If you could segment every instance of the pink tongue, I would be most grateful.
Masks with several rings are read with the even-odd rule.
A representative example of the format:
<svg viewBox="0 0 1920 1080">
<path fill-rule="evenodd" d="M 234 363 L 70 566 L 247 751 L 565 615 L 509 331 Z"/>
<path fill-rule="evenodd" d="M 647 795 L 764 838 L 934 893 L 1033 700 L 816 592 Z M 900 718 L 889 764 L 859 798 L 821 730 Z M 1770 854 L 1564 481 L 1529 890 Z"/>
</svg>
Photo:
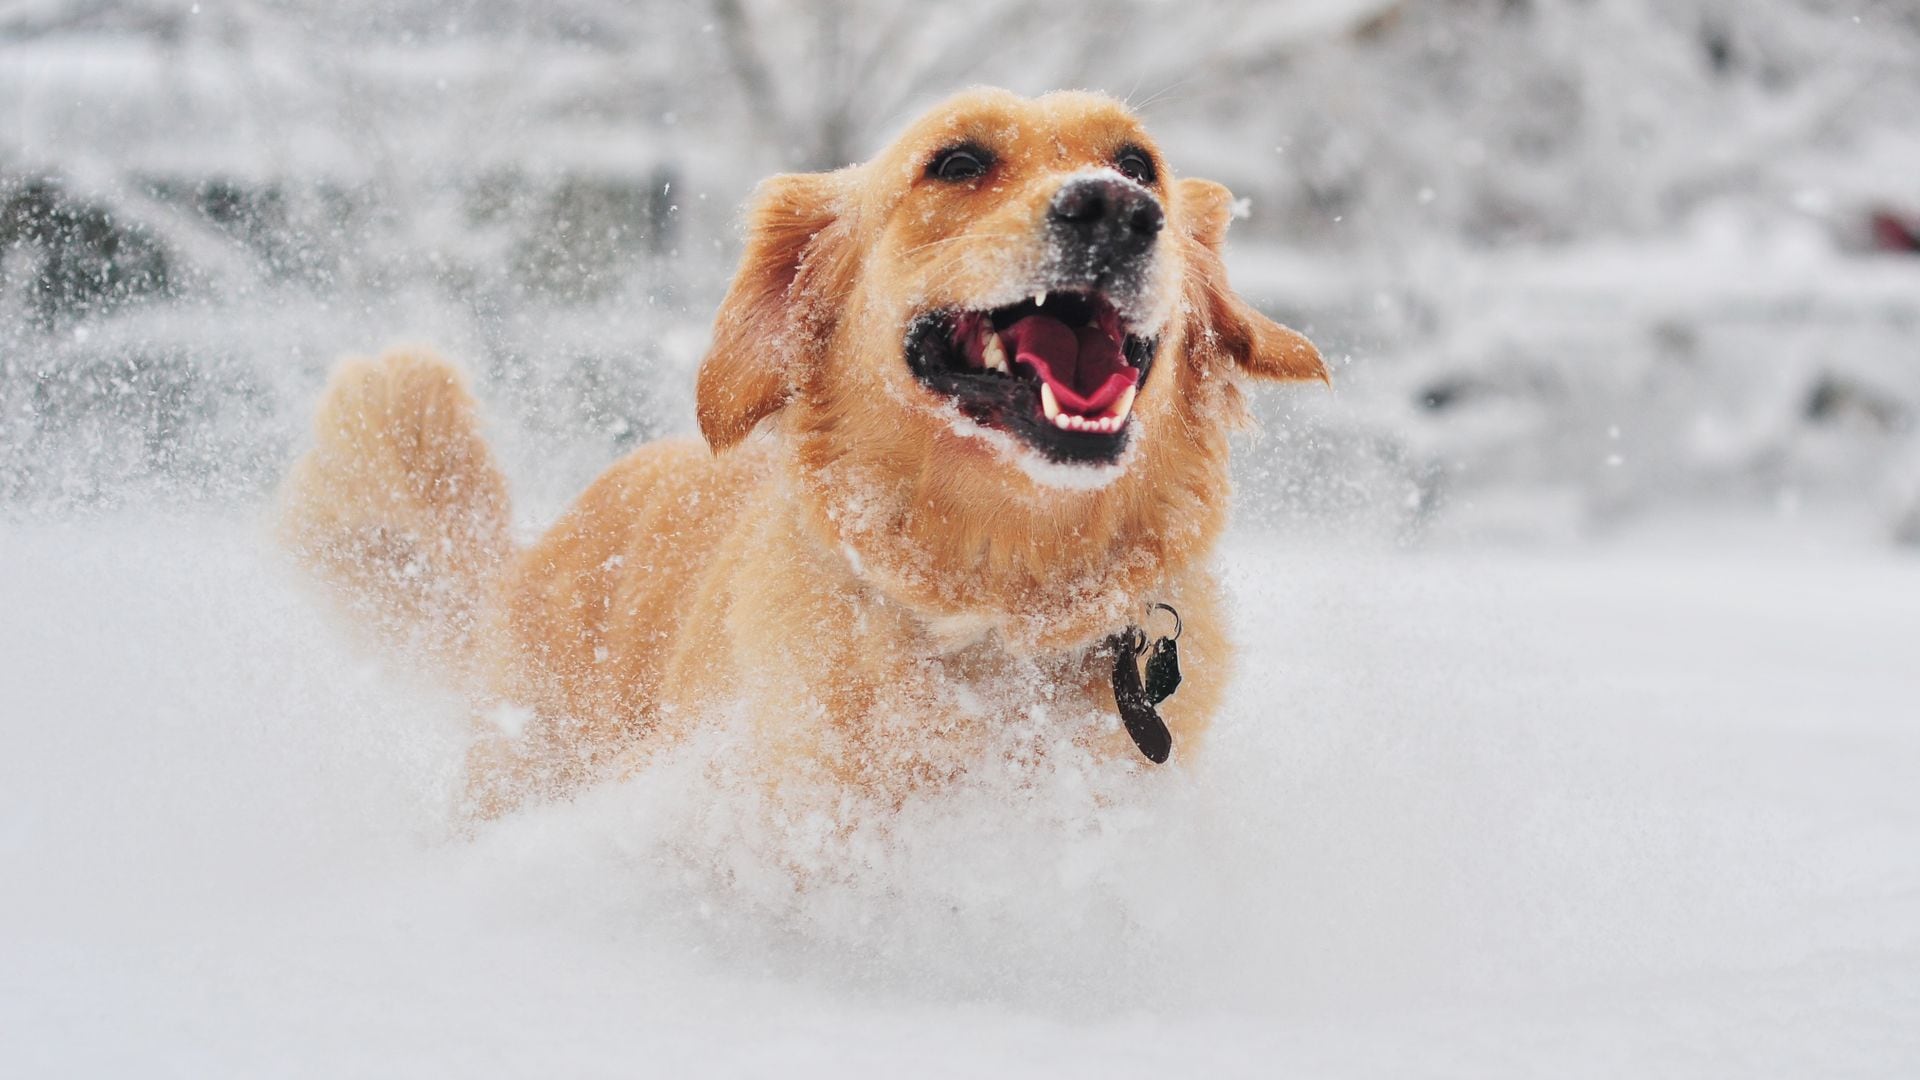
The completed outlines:
<svg viewBox="0 0 1920 1080">
<path fill-rule="evenodd" d="M 1029 315 L 1000 333 L 1016 363 L 1028 364 L 1051 388 L 1063 411 L 1083 415 L 1097 415 L 1105 412 L 1135 383 L 1138 371 L 1125 361 L 1119 339 L 1096 323 L 1076 330 L 1046 315 Z"/>
</svg>

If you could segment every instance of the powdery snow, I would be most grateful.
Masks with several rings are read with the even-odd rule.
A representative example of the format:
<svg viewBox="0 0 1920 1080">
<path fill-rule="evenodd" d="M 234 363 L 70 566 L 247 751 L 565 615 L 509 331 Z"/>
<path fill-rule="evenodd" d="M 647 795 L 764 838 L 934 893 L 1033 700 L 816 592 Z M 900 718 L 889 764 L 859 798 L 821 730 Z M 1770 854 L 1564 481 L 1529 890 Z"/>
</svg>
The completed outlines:
<svg viewBox="0 0 1920 1080">
<path fill-rule="evenodd" d="M 977 423 L 965 415 L 950 401 L 940 408 L 953 434 L 983 442 L 1005 461 L 1015 464 L 1036 486 L 1066 491 L 1095 491 L 1103 489 L 1124 475 L 1132 459 L 1141 436 L 1138 425 L 1134 424 L 1129 443 L 1118 460 L 1106 464 L 1062 463 L 1049 460 L 1011 434 Z"/>
<path fill-rule="evenodd" d="M 1057 754 L 1043 775 L 986 778 L 835 845 L 819 821 L 769 827 L 726 781 L 724 732 L 640 779 L 457 837 L 445 813 L 459 752 L 460 704 L 350 645 L 273 556 L 253 521 L 138 515 L 0 526 L 0 1071 L 10 1076 L 711 1075 L 1912 1075 L 1920 1063 L 1920 720 L 1920 563 L 1880 550 L 1767 539 L 1763 529 L 1690 530 L 1569 550 L 1395 553 L 1237 536 L 1226 564 L 1244 648 L 1243 671 L 1209 754 L 1186 770 L 1094 765 Z M 800 851 L 838 862 L 817 889 L 795 894 L 771 862 Z"/>
</svg>

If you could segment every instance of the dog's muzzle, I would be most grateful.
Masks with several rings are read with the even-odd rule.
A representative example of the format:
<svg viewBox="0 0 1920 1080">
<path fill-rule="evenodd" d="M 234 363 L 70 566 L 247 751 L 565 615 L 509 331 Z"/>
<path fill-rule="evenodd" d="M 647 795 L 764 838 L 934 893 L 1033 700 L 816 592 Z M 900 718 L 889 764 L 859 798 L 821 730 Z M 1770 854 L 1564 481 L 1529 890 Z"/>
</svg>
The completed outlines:
<svg viewBox="0 0 1920 1080">
<path fill-rule="evenodd" d="M 1061 286 L 1075 285 L 1124 293 L 1134 292 L 1140 285 L 1158 237 L 1165 224 L 1165 212 L 1153 192 L 1116 175 L 1075 177 L 1063 184 L 1050 201 L 1046 220 L 1055 262 L 1053 277 Z"/>
</svg>

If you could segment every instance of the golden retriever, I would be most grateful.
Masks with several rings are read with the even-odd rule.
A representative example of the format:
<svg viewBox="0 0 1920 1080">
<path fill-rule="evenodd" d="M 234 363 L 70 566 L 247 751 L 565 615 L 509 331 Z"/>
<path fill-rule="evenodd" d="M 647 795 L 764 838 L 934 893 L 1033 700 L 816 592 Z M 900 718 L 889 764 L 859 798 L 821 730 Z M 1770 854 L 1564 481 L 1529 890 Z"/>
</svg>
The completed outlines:
<svg viewBox="0 0 1920 1080">
<path fill-rule="evenodd" d="M 979 89 L 941 103 L 867 164 L 765 181 L 751 207 L 746 247 L 697 378 L 697 419 L 704 438 L 645 445 L 605 471 L 542 538 L 522 551 L 511 542 L 505 485 L 477 431 L 475 404 L 455 369 L 412 351 L 341 364 L 320 406 L 313 445 L 283 489 L 285 537 L 382 634 L 454 675 L 474 699 L 481 733 L 469 757 L 469 811 L 482 817 L 639 767 L 657 749 L 722 716 L 743 718 L 763 774 L 848 784 L 896 802 L 991 760 L 994 734 L 1012 724 L 1052 724 L 1062 744 L 1139 757 L 1118 716 L 1116 643 L 1158 603 L 1178 610 L 1185 681 L 1158 709 L 1180 760 L 1190 760 L 1222 698 L 1231 658 L 1210 556 L 1227 518 L 1229 429 L 1244 418 L 1243 380 L 1326 380 L 1321 358 L 1306 339 L 1258 314 L 1230 290 L 1219 255 L 1233 200 L 1220 184 L 1174 175 L 1134 115 L 1112 98 L 1073 91 L 1032 99 Z"/>
</svg>

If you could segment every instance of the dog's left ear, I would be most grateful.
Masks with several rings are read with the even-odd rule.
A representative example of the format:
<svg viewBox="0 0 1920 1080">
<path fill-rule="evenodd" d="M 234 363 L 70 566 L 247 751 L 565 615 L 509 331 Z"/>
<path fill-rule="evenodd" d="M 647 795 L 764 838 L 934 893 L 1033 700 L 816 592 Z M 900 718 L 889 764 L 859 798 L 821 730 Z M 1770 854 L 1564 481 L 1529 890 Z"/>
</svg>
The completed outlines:
<svg viewBox="0 0 1920 1080">
<path fill-rule="evenodd" d="M 716 318 L 712 343 L 699 369 L 695 406 L 701 431 L 715 453 L 732 447 L 789 400 L 804 369 L 825 348 L 833 330 L 835 302 L 845 276 L 847 217 L 842 206 L 846 177 L 841 173 L 778 175 L 762 183 L 751 205 L 746 251 Z"/>
<path fill-rule="evenodd" d="M 1190 257 L 1195 264 L 1190 287 L 1193 308 L 1205 324 L 1204 337 L 1240 370 L 1260 378 L 1285 381 L 1329 381 L 1325 366 L 1315 346 L 1299 333 L 1273 321 L 1252 308 L 1231 289 L 1219 254 L 1232 216 L 1233 196 L 1225 186 L 1204 179 L 1184 178 L 1176 184 L 1176 213 L 1190 240 Z"/>
</svg>

